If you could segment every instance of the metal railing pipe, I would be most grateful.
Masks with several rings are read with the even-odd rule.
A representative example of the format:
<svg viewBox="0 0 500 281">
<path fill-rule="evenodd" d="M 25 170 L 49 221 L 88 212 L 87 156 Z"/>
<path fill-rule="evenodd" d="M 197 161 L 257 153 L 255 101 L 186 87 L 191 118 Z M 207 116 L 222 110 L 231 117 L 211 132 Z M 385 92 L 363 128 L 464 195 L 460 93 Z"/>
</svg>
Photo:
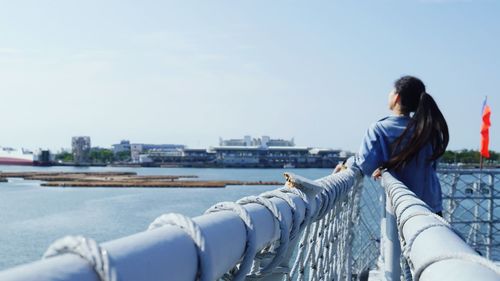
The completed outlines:
<svg viewBox="0 0 500 281">
<path fill-rule="evenodd" d="M 398 235 L 398 231 L 395 217 L 391 201 L 386 199 L 385 202 L 385 215 L 382 220 L 381 235 L 381 239 L 383 239 L 382 255 L 384 260 L 383 279 L 387 281 L 399 281 L 401 274 L 400 260 L 401 254 L 400 245 Z"/>
<path fill-rule="evenodd" d="M 442 218 L 431 212 L 430 208 L 402 183 L 388 172 L 384 172 L 382 176 L 382 185 L 385 189 L 389 200 L 391 201 L 396 219 L 403 252 L 410 266 L 414 280 L 420 280 L 424 281 L 431 280 L 456 281 L 475 280 L 479 278 L 484 281 L 495 280 L 500 280 L 500 270 L 495 264 L 479 255 L 469 246 L 454 231 Z"/>
<path fill-rule="evenodd" d="M 192 240 L 184 231 L 175 226 L 166 226 L 160 228 L 135 234 L 127 237 L 103 243 L 102 247 L 108 251 L 109 255 L 121 281 L 148 280 L 154 281 L 167 280 L 195 280 L 197 260 L 196 250 Z M 193 219 L 201 228 L 209 246 L 212 256 L 215 276 L 220 276 L 233 267 L 244 253 L 246 240 L 246 229 L 238 215 L 229 211 L 220 212 L 200 216 Z M 0 273 L 0 280 L 11 281 L 51 281 L 55 280 L 90 281 L 99 281 L 98 277 L 85 260 L 71 254 L 66 254 L 61 256 L 42 260 L 5 271 Z M 274 226 L 274 218 L 262 205 L 250 204 L 245 207 L 256 225 L 256 239 L 259 249 L 280 237 Z M 297 197 L 293 199 L 296 203 L 299 213 L 304 214 L 305 208 L 301 199 Z M 273 199 L 282 211 L 288 208 L 283 200 Z M 288 222 L 292 220 L 290 211 L 282 213 Z"/>
<path fill-rule="evenodd" d="M 100 247 L 104 252 L 119 281 L 161 281 L 165 280 L 192 281 L 201 276 L 201 280 L 215 280 L 232 269 L 240 262 L 248 247 L 248 227 L 239 214 L 223 210 L 193 218 L 192 220 L 199 229 L 206 246 L 203 250 L 204 257 L 200 257 L 200 248 L 189 234 L 178 226 L 168 225 L 104 243 Z M 6 270 L 0 272 L 0 281 L 98 281 L 102 279 L 90 262 L 74 254 L 64 254 Z M 305 201 L 306 192 L 299 194 L 286 192 L 287 196 L 296 204 L 292 211 L 291 205 L 284 200 L 277 197 L 270 198 L 271 204 L 277 208 L 285 225 L 291 230 L 295 219 L 302 223 L 306 218 L 306 210 L 311 214 L 316 214 L 332 205 L 325 196 L 313 196 Z M 240 206 L 246 211 L 254 228 L 256 249 L 260 250 L 280 239 L 281 232 L 277 225 L 277 219 L 270 210 L 261 204 L 249 203 Z M 329 176 L 327 180 L 319 181 L 336 194 L 335 200 L 340 199 L 354 184 L 359 175 L 351 169 Z M 201 258 L 210 269 L 210 274 L 206 277 L 207 272 L 200 272 L 199 266 Z"/>
</svg>

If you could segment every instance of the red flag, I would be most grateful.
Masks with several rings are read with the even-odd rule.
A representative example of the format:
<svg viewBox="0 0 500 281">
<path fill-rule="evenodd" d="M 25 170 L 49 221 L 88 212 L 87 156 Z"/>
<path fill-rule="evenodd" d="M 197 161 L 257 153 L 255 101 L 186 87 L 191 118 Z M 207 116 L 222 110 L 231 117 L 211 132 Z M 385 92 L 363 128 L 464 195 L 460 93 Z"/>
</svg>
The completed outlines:
<svg viewBox="0 0 500 281">
<path fill-rule="evenodd" d="M 483 106 L 482 116 L 481 135 L 480 152 L 483 157 L 488 158 L 490 157 L 489 150 L 489 128 L 491 124 L 490 120 L 491 110 L 489 106 L 487 104 L 487 100 L 485 99 Z"/>
</svg>

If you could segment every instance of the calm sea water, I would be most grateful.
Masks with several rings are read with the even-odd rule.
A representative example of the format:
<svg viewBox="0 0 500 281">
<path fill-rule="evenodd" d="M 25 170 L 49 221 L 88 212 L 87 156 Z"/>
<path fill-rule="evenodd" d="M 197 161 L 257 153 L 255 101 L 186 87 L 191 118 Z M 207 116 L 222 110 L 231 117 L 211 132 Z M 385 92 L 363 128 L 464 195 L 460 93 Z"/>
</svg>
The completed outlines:
<svg viewBox="0 0 500 281">
<path fill-rule="evenodd" d="M 55 240 L 66 235 L 83 235 L 102 242 L 125 236 L 145 230 L 156 217 L 164 213 L 175 212 L 190 216 L 200 215 L 213 204 L 223 201 L 233 201 L 248 195 L 256 195 L 280 186 L 231 186 L 224 189 L 180 188 L 75 188 L 41 187 L 40 182 L 12 179 L 7 183 L 0 183 L 0 270 L 39 259 L 49 245 Z M 97 171 L 132 171 L 142 175 L 197 175 L 200 179 L 213 180 L 226 179 L 256 181 L 283 181 L 283 170 L 277 169 L 207 169 L 185 168 L 113 168 L 33 167 L 0 166 L 0 171 L 70 171 L 74 172 Z M 318 178 L 329 174 L 331 169 L 294 169 L 293 172 L 311 178 Z"/>
</svg>

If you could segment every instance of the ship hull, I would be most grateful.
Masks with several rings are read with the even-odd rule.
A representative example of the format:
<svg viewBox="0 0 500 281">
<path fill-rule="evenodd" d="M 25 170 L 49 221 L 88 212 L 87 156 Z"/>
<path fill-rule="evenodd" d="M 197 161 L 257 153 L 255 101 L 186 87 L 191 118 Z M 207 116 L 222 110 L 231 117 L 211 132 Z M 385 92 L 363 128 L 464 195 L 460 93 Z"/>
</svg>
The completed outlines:
<svg viewBox="0 0 500 281">
<path fill-rule="evenodd" d="M 0 165 L 22 165 L 27 166 L 34 165 L 34 161 L 29 159 L 25 159 L 9 157 L 0 157 Z"/>
</svg>

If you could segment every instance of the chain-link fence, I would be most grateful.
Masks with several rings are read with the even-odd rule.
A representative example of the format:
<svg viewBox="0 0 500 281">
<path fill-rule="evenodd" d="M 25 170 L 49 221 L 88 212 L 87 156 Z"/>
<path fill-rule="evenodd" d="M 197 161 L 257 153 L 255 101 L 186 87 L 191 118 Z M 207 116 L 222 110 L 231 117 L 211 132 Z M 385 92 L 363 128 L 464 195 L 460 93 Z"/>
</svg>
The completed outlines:
<svg viewBox="0 0 500 281">
<path fill-rule="evenodd" d="M 383 208 L 382 202 L 385 195 L 383 190 L 378 183 L 369 178 L 365 177 L 363 184 L 360 188 L 359 193 L 359 208 L 357 211 L 357 216 L 353 229 L 354 237 L 352 249 L 353 253 L 353 277 L 359 277 L 368 274 L 368 271 L 374 267 L 380 254 L 380 226 Z"/>
<path fill-rule="evenodd" d="M 459 231 L 466 242 L 482 255 L 493 260 L 500 260 L 500 189 L 500 171 L 496 170 L 461 169 L 459 170 L 440 170 L 440 180 L 442 185 L 444 210 L 443 214 L 445 219 L 451 223 L 455 230 Z"/>
<path fill-rule="evenodd" d="M 443 193 L 443 213 L 444 217 L 471 247 L 487 258 L 496 261 L 500 260 L 500 171 L 496 170 L 462 169 L 448 169 L 438 171 Z M 384 192 L 379 183 L 365 177 L 363 184 L 359 190 L 359 207 L 353 229 L 354 236 L 353 245 L 353 277 L 360 275 L 367 274 L 369 270 L 376 267 L 380 251 L 380 225 L 383 209 L 382 205 Z"/>
</svg>

